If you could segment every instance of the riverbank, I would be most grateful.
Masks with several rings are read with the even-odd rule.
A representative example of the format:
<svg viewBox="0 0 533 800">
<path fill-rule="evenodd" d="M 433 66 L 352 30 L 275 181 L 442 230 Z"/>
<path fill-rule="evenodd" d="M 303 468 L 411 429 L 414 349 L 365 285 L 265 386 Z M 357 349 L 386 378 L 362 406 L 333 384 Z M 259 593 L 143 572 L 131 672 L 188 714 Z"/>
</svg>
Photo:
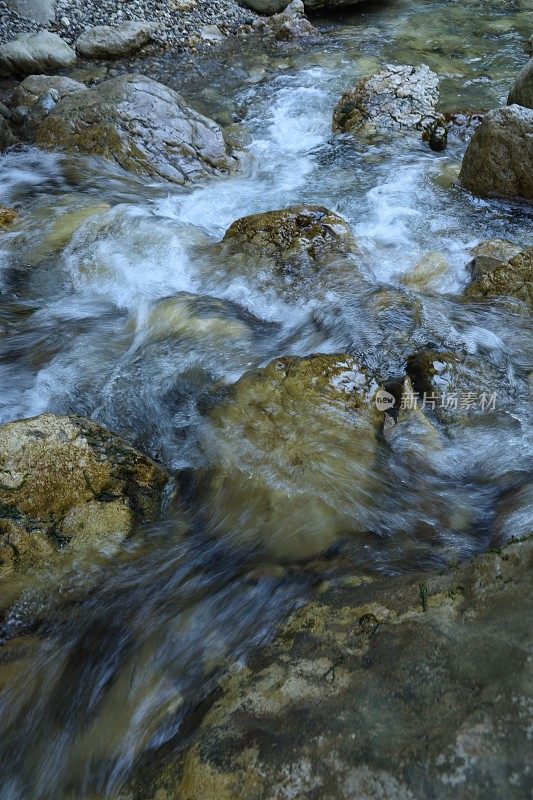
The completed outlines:
<svg viewBox="0 0 533 800">
<path fill-rule="evenodd" d="M 158 27 L 157 41 L 163 46 L 172 46 L 178 49 L 185 49 L 202 37 L 202 31 L 208 26 L 218 26 L 221 37 L 250 25 L 258 18 L 255 13 L 242 7 L 234 0 L 155 0 L 137 0 L 128 3 L 118 0 L 58 0 L 54 18 L 48 23 L 41 25 L 26 17 L 22 17 L 10 8 L 4 0 L 0 0 L 0 44 L 16 38 L 19 34 L 48 30 L 58 33 L 68 44 L 73 44 L 81 32 L 87 28 L 98 25 L 119 25 L 127 21 L 142 21 L 156 23 Z"/>
</svg>

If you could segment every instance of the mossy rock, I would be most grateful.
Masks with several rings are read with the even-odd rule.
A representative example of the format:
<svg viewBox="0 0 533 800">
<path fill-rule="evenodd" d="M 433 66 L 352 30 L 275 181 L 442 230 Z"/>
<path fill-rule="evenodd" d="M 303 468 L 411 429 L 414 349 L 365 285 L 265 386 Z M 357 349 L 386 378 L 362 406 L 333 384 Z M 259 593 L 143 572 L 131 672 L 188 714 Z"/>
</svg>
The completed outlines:
<svg viewBox="0 0 533 800">
<path fill-rule="evenodd" d="M 223 264 L 224 272 L 231 277 L 245 277 L 264 290 L 272 289 L 288 299 L 312 297 L 321 281 L 326 281 L 333 268 L 338 272 L 340 260 L 351 273 L 357 268 L 350 258 L 358 253 L 357 246 L 347 222 L 337 214 L 317 205 L 299 205 L 284 209 L 255 214 L 236 220 L 226 232 L 222 242 L 215 249 L 215 254 Z"/>
</svg>

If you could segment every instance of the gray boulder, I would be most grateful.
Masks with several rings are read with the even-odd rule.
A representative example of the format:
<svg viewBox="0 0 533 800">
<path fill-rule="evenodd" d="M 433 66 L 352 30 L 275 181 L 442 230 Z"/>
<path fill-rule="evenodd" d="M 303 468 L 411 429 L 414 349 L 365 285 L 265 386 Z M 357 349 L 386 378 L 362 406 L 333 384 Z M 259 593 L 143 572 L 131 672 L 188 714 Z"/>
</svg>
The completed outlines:
<svg viewBox="0 0 533 800">
<path fill-rule="evenodd" d="M 87 88 L 84 84 L 64 76 L 30 75 L 23 80 L 13 91 L 9 103 L 11 107 L 15 108 L 19 106 L 31 107 L 38 99 L 42 95 L 52 89 L 58 93 L 60 99 L 74 92 L 83 91 Z"/>
<path fill-rule="evenodd" d="M 465 153 L 460 174 L 460 180 L 465 187 L 474 194 L 481 197 L 496 197 L 533 200 L 533 110 L 515 104 L 494 110 L 487 114 L 473 136 Z"/>
<path fill-rule="evenodd" d="M 519 74 L 510 92 L 508 99 L 508 105 L 516 104 L 530 108 L 533 108 L 533 57 Z"/>
<path fill-rule="evenodd" d="M 157 30 L 157 24 L 141 21 L 129 21 L 116 26 L 99 25 L 85 30 L 77 39 L 75 45 L 77 52 L 85 58 L 95 58 L 110 59 L 128 56 L 139 49 L 153 38 Z"/>
<path fill-rule="evenodd" d="M 378 129 L 410 129 L 426 131 L 442 119 L 437 110 L 439 78 L 425 64 L 417 67 L 406 65 L 386 65 L 377 73 L 362 79 L 352 88 L 346 91 L 342 96 L 334 111 L 333 128 L 336 133 L 353 132 L 366 126 Z"/>
<path fill-rule="evenodd" d="M 47 149 L 60 149 L 100 156 L 114 161 L 125 169 L 182 184 L 192 183 L 234 169 L 238 162 L 217 124 L 189 107 L 180 95 L 162 84 L 141 75 L 134 74 L 114 78 L 84 92 L 78 92 L 63 98 L 37 129 L 36 144 Z"/>
<path fill-rule="evenodd" d="M 52 72 L 72 66 L 76 60 L 76 55 L 73 49 L 57 35 L 46 31 L 42 31 L 36 34 L 24 34 L 15 39 L 0 46 L 0 76 L 39 74 Z"/>
<path fill-rule="evenodd" d="M 22 17 L 33 20 L 40 24 L 47 24 L 55 19 L 55 0 L 7 0 L 7 4 L 8 8 L 14 11 Z"/>
</svg>

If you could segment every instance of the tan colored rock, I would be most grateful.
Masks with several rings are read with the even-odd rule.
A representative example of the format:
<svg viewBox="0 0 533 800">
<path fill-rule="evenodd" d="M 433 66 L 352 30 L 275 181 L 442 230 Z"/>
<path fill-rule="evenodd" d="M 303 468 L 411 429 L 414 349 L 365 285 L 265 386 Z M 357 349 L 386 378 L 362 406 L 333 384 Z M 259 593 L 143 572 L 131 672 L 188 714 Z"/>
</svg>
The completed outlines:
<svg viewBox="0 0 533 800">
<path fill-rule="evenodd" d="M 313 355 L 306 358 L 284 357 L 271 362 L 268 366 L 245 374 L 232 389 L 228 400 L 211 411 L 212 428 L 204 443 L 212 467 L 205 479 L 206 502 L 211 522 L 216 531 L 241 545 L 257 544 L 272 558 L 284 560 L 306 559 L 323 552 L 341 536 L 361 532 L 374 486 L 374 464 L 377 453 L 377 432 L 383 416 L 371 402 L 378 385 L 371 375 L 349 355 Z"/>
<path fill-rule="evenodd" d="M 138 768 L 128 789 L 131 800 L 275 800 L 288 797 L 327 800 L 417 800 L 424 798 L 479 800 L 495 797 L 523 800 L 531 784 L 529 765 L 532 690 L 530 660 L 533 542 L 529 539 L 477 558 L 452 571 L 388 577 L 345 576 L 286 620 L 273 643 L 254 652 L 246 665 L 235 665 L 197 716 L 185 747 L 166 747 Z"/>
<path fill-rule="evenodd" d="M 400 282 L 404 285 L 419 291 L 430 290 L 437 287 L 441 279 L 449 270 L 449 265 L 445 257 L 440 253 L 431 251 L 425 254 L 405 273 L 400 277 Z"/>
<path fill-rule="evenodd" d="M 489 240 L 478 245 L 473 251 L 474 258 L 470 265 L 472 280 L 465 291 L 465 296 L 474 298 L 509 297 L 514 297 L 525 302 L 533 311 L 533 246 L 522 251 L 511 243 L 500 240 Z"/>
<path fill-rule="evenodd" d="M 461 183 L 472 193 L 481 197 L 497 197 L 520 200 L 533 200 L 533 110 L 515 104 L 488 112 L 475 132 L 469 144 L 463 159 L 460 176 Z"/>
<path fill-rule="evenodd" d="M 61 542 L 77 548 L 121 539 L 130 533 L 135 522 L 155 519 L 159 512 L 163 492 L 169 476 L 152 461 L 94 422 L 77 416 L 61 417 L 45 414 L 32 419 L 16 421 L 0 427 L 0 518 L 4 526 L 15 523 L 18 532 L 30 537 L 33 549 L 45 538 L 47 546 Z M 9 528 L 4 544 L 11 545 L 15 532 Z M 49 549 L 42 552 L 43 558 L 48 555 Z M 22 559 L 21 566 L 26 566 L 27 559 Z"/>
<path fill-rule="evenodd" d="M 18 219 L 19 215 L 14 210 L 0 204 L 0 230 L 8 228 Z"/>
<path fill-rule="evenodd" d="M 335 261 L 357 253 L 357 247 L 347 222 L 338 215 L 321 206 L 303 205 L 251 215 L 237 220 L 227 229 L 223 240 L 216 249 L 227 273 L 253 279 L 255 284 L 264 289 L 273 289 L 288 297 L 297 296 L 301 298 L 316 290 L 322 273 L 326 273 Z"/>
</svg>

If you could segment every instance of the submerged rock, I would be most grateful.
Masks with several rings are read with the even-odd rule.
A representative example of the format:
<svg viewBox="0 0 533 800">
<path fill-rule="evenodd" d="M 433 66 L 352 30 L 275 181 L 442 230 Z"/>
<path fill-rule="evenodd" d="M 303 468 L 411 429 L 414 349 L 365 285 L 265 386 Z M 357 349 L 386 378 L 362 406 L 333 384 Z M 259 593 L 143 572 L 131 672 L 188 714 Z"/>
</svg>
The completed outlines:
<svg viewBox="0 0 533 800">
<path fill-rule="evenodd" d="M 235 221 L 226 232 L 222 242 L 217 247 L 218 255 L 224 260 L 224 269 L 235 275 L 242 275 L 252 280 L 263 289 L 272 288 L 289 298 L 294 295 L 305 296 L 305 286 L 309 281 L 309 290 L 316 292 L 316 281 L 320 279 L 320 273 L 336 260 L 357 252 L 357 248 L 347 222 L 336 214 L 321 206 L 302 205 L 248 216 Z"/>
<path fill-rule="evenodd" d="M 334 110 L 333 121 L 333 130 L 339 133 L 354 132 L 369 125 L 379 130 L 409 129 L 425 131 L 429 129 L 442 119 L 436 112 L 439 78 L 424 64 L 417 67 L 406 65 L 386 65 L 378 73 L 361 79 L 354 88 L 347 90 L 342 96 Z"/>
<path fill-rule="evenodd" d="M 271 558 L 286 560 L 306 559 L 323 552 L 341 536 L 361 531 L 366 508 L 373 490 L 378 428 L 383 416 L 371 402 L 378 383 L 352 357 L 341 354 L 279 358 L 263 368 L 245 374 L 231 390 L 229 399 L 209 412 L 212 428 L 204 444 L 212 468 L 205 479 L 207 515 L 215 531 L 240 545 L 258 544 Z"/>
<path fill-rule="evenodd" d="M 427 409 L 431 409 L 442 422 L 463 422 L 472 417 L 478 417 L 504 408 L 513 392 L 513 383 L 505 379 L 498 370 L 485 360 L 480 360 L 478 356 L 444 350 L 423 349 L 411 354 L 407 359 L 407 374 L 411 381 L 415 392 L 415 397 L 404 397 L 403 404 L 410 406 L 421 404 Z"/>
<path fill-rule="evenodd" d="M 36 142 L 41 147 L 96 155 L 113 160 L 125 169 L 182 184 L 192 183 L 214 175 L 231 171 L 237 164 L 237 159 L 225 141 L 220 127 L 214 122 L 188 107 L 180 95 L 162 84 L 141 75 L 122 76 L 105 81 L 94 88 L 63 98 L 37 129 Z"/>
<path fill-rule="evenodd" d="M 77 52 L 85 58 L 95 58 L 110 59 L 124 57 L 133 53 L 152 40 L 157 30 L 157 24 L 143 21 L 127 21 L 115 26 L 105 25 L 99 25 L 86 29 L 77 39 L 75 45 Z"/>
<path fill-rule="evenodd" d="M 0 205 L 0 230 L 8 228 L 17 220 L 19 215 L 12 209 L 2 205 Z"/>
<path fill-rule="evenodd" d="M 50 414 L 44 414 L 36 418 L 16 421 L 0 427 L 0 542 L 3 571 L 24 570 L 64 545 L 74 549 L 120 541 L 130 533 L 135 522 L 154 520 L 159 514 L 164 490 L 169 480 L 167 473 L 148 458 L 98 424 L 78 416 L 61 417 Z"/>
<path fill-rule="evenodd" d="M 477 196 L 533 200 L 533 110 L 515 104 L 510 106 L 490 111 L 477 129 L 469 144 L 464 157 L 460 174 L 460 180 L 467 189 Z"/>
<path fill-rule="evenodd" d="M 533 246 L 522 251 L 511 243 L 500 240 L 489 240 L 478 245 L 473 251 L 474 258 L 470 265 L 472 280 L 465 291 L 465 296 L 475 298 L 506 297 L 514 297 L 525 302 L 533 311 Z"/>
<path fill-rule="evenodd" d="M 531 693 L 529 641 L 533 632 L 531 619 L 533 540 L 509 544 L 501 553 L 491 552 L 444 574 L 420 573 L 393 578 L 349 574 L 329 586 L 287 620 L 272 643 L 255 651 L 245 665 L 238 663 L 196 713 L 186 739 L 176 737 L 175 746 L 164 748 L 138 768 L 129 788 L 132 800 L 275 800 L 292 797 L 313 800 L 415 800 L 426 798 L 480 800 L 495 797 L 522 800 L 531 788 L 529 732 Z"/>
<path fill-rule="evenodd" d="M 22 34 L 16 39 L 0 45 L 0 76 L 40 74 L 67 68 L 73 65 L 76 60 L 76 55 L 73 49 L 56 34 L 44 31 L 34 34 Z"/>
<path fill-rule="evenodd" d="M 509 94 L 508 101 L 508 105 L 516 104 L 533 109 L 533 57 L 519 74 Z"/>
</svg>

